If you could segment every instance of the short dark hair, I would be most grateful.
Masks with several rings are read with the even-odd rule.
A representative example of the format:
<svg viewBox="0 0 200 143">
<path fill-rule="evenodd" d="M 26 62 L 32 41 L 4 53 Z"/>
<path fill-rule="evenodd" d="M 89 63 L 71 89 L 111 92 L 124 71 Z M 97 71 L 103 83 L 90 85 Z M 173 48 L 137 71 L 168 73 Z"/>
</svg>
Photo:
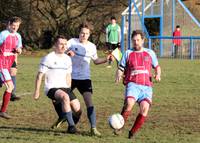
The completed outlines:
<svg viewBox="0 0 200 143">
<path fill-rule="evenodd" d="M 57 35 L 54 40 L 54 44 L 55 43 L 59 40 L 57 39 L 66 39 L 67 40 L 66 36 L 62 35 Z"/>
<path fill-rule="evenodd" d="M 143 31 L 141 30 L 134 30 L 132 33 L 131 38 L 132 38 L 137 35 L 139 35 L 137 34 L 141 35 L 141 38 L 144 39 L 145 35 Z"/>
<path fill-rule="evenodd" d="M 111 16 L 111 18 L 109 19 L 114 20 L 112 19 L 116 20 L 116 17 L 115 16 Z"/>
<path fill-rule="evenodd" d="M 88 21 L 84 21 L 84 22 L 80 24 L 79 28 L 80 32 L 82 28 L 86 28 L 90 30 L 91 32 L 93 29 L 93 24 L 92 26 L 91 22 Z"/>
<path fill-rule="evenodd" d="M 20 17 L 14 16 L 15 17 L 11 17 L 9 20 L 9 24 L 11 24 L 15 22 L 17 22 L 22 23 L 22 19 Z"/>
<path fill-rule="evenodd" d="M 180 25 L 177 25 L 176 28 L 180 28 Z"/>
</svg>

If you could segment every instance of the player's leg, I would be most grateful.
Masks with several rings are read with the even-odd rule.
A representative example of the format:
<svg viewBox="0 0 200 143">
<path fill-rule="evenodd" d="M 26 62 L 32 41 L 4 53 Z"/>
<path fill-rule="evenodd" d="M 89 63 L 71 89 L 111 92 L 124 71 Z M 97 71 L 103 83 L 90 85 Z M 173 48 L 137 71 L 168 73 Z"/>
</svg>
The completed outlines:
<svg viewBox="0 0 200 143">
<path fill-rule="evenodd" d="M 55 121 L 51 127 L 52 129 L 57 128 L 59 128 L 62 123 L 66 121 L 66 117 L 65 119 L 62 115 L 62 106 L 61 102 L 56 102 L 56 100 L 52 100 L 52 103 L 56 112 L 58 116 L 58 120 L 57 118 L 56 123 Z"/>
<path fill-rule="evenodd" d="M 96 125 L 96 114 L 94 106 L 92 102 L 92 93 L 90 92 L 84 92 L 83 95 L 84 101 L 86 105 L 87 109 L 87 116 L 89 120 L 91 127 L 91 135 L 97 136 L 101 136 L 101 133 L 97 130 Z"/>
<path fill-rule="evenodd" d="M 53 105 L 56 112 L 59 118 L 58 119 L 51 127 L 52 128 L 57 128 L 65 121 L 67 120 L 64 118 L 63 119 L 62 112 L 62 104 L 60 103 L 54 102 Z M 73 93 L 73 90 L 76 88 L 77 84 L 77 80 L 73 80 L 72 78 L 71 88 L 70 91 L 67 91 L 68 89 L 66 91 L 71 93 L 69 95 L 71 95 L 72 92 L 73 95 L 71 96 L 70 97 L 70 101 L 74 99 L 76 99 L 76 97 Z M 55 94 L 52 92 L 56 92 L 52 90 L 54 90 L 55 89 L 51 89 L 48 94 Z M 73 119 L 77 117 L 74 117 L 74 113 L 73 115 L 72 113 Z M 73 111 L 73 106 L 72 109 Z"/>
<path fill-rule="evenodd" d="M 92 102 L 92 85 L 91 80 L 81 80 L 83 81 L 79 81 L 79 83 L 77 87 L 79 91 L 82 95 L 84 99 L 85 104 L 87 108 L 87 116 L 89 120 L 91 127 L 91 135 L 100 136 L 101 136 L 101 133 L 97 130 L 96 125 L 96 114 L 94 106 Z"/>
<path fill-rule="evenodd" d="M 128 118 L 128 117 L 131 113 L 131 111 L 134 105 L 138 98 L 139 92 L 140 92 L 136 86 L 137 86 L 137 85 L 131 82 L 126 85 L 125 97 L 125 101 L 121 114 L 123 117 L 125 121 L 126 122 Z"/>
<path fill-rule="evenodd" d="M 137 86 L 137 85 L 131 82 L 129 82 L 126 86 L 125 94 L 125 98 L 124 105 L 122 109 L 121 114 L 123 117 L 125 122 L 125 124 L 128 118 L 131 113 L 131 111 L 138 98 L 138 96 L 139 92 L 140 92 L 136 86 Z M 121 129 L 117 130 L 114 130 L 114 134 L 117 135 L 121 134 L 122 129 L 121 131 Z"/>
<path fill-rule="evenodd" d="M 72 117 L 75 124 L 77 124 L 81 116 L 82 110 L 81 109 L 79 100 L 78 100 L 70 88 L 62 88 L 63 92 L 64 91 L 68 94 L 70 101 L 70 106 L 73 112 L 72 113 Z"/>
<path fill-rule="evenodd" d="M 64 91 L 60 89 L 58 89 L 57 91 L 56 89 L 54 96 L 56 101 L 61 102 L 62 106 L 62 116 L 65 117 L 69 126 L 68 127 L 68 133 L 75 133 L 76 131 L 75 125 L 72 117 L 72 113 L 70 103 L 70 99 L 67 93 Z"/>
<path fill-rule="evenodd" d="M 0 77 L 0 89 L 3 85 L 3 82 Z"/>
<path fill-rule="evenodd" d="M 52 100 L 53 105 L 56 112 L 59 118 L 62 118 L 62 106 L 61 102 L 57 102 L 54 100 Z"/>
<path fill-rule="evenodd" d="M 8 69 L 1 69 L 0 72 L 1 76 L 1 80 L 2 80 L 6 87 L 6 90 L 3 95 L 3 101 L 1 106 L 0 117 L 4 118 L 9 119 L 12 117 L 6 113 L 7 108 L 10 100 L 11 94 L 12 91 L 14 87 L 13 83 L 11 79 L 10 73 L 9 73 Z"/>
<path fill-rule="evenodd" d="M 11 94 L 11 96 L 10 100 L 13 101 L 20 100 L 20 97 L 16 96 L 16 92 L 15 94 L 16 90 L 16 80 L 17 70 L 17 66 L 16 62 L 14 62 L 11 67 L 10 72 L 11 76 L 14 86 L 14 88 Z"/>
<path fill-rule="evenodd" d="M 148 113 L 152 100 L 152 88 L 150 87 L 141 86 L 141 94 L 139 95 L 138 102 L 140 107 L 140 111 L 130 131 L 129 132 L 129 138 L 132 138 L 142 126 L 144 123 Z"/>
<path fill-rule="evenodd" d="M 150 104 L 146 101 L 142 101 L 140 104 L 140 112 L 136 118 L 136 119 L 134 123 L 134 124 L 129 132 L 129 138 L 132 138 L 136 133 L 142 126 L 144 123 L 147 116 L 147 114 L 149 110 Z"/>
<path fill-rule="evenodd" d="M 123 116 L 124 120 L 125 124 L 128 118 L 131 113 L 131 111 L 135 103 L 135 99 L 133 97 L 129 97 L 124 100 L 124 104 L 122 109 L 121 114 Z M 121 134 L 122 133 L 122 129 L 123 127 L 120 129 L 114 130 L 114 134 L 117 135 Z"/>
<path fill-rule="evenodd" d="M 108 52 L 111 53 L 112 53 L 112 44 L 110 43 L 109 42 L 107 46 L 108 48 Z M 112 61 L 111 58 L 108 62 L 108 64 L 107 68 L 111 68 Z"/>
<path fill-rule="evenodd" d="M 80 119 L 82 112 L 80 105 L 80 103 L 78 99 L 75 99 L 70 102 L 70 103 L 73 113 L 72 112 L 74 123 L 77 124 Z"/>
<path fill-rule="evenodd" d="M 175 57 L 176 59 L 178 55 L 178 45 L 175 45 L 175 55 L 174 53 Z"/>
<path fill-rule="evenodd" d="M 72 117 L 74 121 L 75 124 L 77 124 L 80 119 L 82 112 L 81 108 L 80 107 L 80 103 L 78 99 L 73 99 L 70 103 L 72 110 Z M 52 101 L 54 108 L 59 118 L 58 117 L 57 121 L 50 127 L 54 129 L 55 128 L 59 128 L 62 123 L 66 121 L 66 117 L 65 119 L 62 115 L 62 104 L 59 102 Z"/>
</svg>

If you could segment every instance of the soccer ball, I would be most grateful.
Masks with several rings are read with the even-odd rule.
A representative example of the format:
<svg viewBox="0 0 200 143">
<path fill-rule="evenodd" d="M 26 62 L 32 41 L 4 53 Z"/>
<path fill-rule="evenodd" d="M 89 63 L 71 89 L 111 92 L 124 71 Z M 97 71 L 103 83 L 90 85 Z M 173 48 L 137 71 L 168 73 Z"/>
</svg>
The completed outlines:
<svg viewBox="0 0 200 143">
<path fill-rule="evenodd" d="M 114 113 L 116 114 L 111 115 L 108 120 L 108 122 L 111 128 L 116 129 L 121 129 L 124 125 L 124 119 L 122 115 L 118 113 Z"/>
</svg>

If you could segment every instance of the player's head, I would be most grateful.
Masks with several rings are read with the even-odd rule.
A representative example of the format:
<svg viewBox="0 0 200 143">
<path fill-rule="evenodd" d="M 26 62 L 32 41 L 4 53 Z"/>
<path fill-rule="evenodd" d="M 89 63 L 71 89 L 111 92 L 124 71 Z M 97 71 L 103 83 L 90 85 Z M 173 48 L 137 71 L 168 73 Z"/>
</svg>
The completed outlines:
<svg viewBox="0 0 200 143">
<path fill-rule="evenodd" d="M 111 23 L 114 24 L 116 23 L 116 17 L 112 16 L 111 16 L 110 20 L 111 18 Z"/>
<path fill-rule="evenodd" d="M 67 47 L 67 41 L 66 37 L 62 35 L 58 35 L 55 39 L 54 47 L 55 53 L 60 54 L 62 54 L 66 51 Z"/>
<path fill-rule="evenodd" d="M 131 37 L 132 39 L 133 48 L 138 51 L 142 49 L 144 41 L 144 36 L 145 36 L 142 30 L 134 30 L 132 33 Z"/>
<path fill-rule="evenodd" d="M 10 32 L 13 33 L 17 32 L 17 30 L 18 30 L 20 25 L 22 22 L 21 18 L 19 17 L 13 16 L 15 17 L 11 17 L 8 22 L 8 27 L 7 27 Z"/>
<path fill-rule="evenodd" d="M 87 42 L 91 32 L 93 29 L 93 27 L 89 22 L 85 21 L 87 22 L 83 22 L 80 26 L 80 31 L 79 38 L 80 42 L 85 43 L 83 42 Z"/>
<path fill-rule="evenodd" d="M 178 30 L 180 30 L 180 25 L 177 25 L 176 28 Z"/>
</svg>

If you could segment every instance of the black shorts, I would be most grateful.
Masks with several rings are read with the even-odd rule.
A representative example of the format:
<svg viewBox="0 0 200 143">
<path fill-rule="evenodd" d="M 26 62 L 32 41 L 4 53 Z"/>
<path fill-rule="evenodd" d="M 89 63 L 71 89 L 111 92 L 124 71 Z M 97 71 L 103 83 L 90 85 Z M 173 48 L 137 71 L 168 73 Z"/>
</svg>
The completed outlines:
<svg viewBox="0 0 200 143">
<path fill-rule="evenodd" d="M 92 84 L 90 79 L 82 80 L 80 80 L 72 79 L 72 83 L 71 88 L 73 91 L 76 87 L 80 93 L 83 94 L 85 92 L 92 92 L 90 93 L 94 92 L 92 90 Z"/>
<path fill-rule="evenodd" d="M 55 97 L 55 92 L 60 89 L 61 90 L 68 94 L 71 102 L 72 100 L 76 99 L 76 97 L 73 93 L 70 88 L 51 88 L 48 92 L 47 94 L 48 98 L 53 99 L 51 100 L 56 100 Z"/>
<path fill-rule="evenodd" d="M 15 61 L 14 61 L 11 67 L 12 68 L 17 68 L 17 65 Z"/>
</svg>

